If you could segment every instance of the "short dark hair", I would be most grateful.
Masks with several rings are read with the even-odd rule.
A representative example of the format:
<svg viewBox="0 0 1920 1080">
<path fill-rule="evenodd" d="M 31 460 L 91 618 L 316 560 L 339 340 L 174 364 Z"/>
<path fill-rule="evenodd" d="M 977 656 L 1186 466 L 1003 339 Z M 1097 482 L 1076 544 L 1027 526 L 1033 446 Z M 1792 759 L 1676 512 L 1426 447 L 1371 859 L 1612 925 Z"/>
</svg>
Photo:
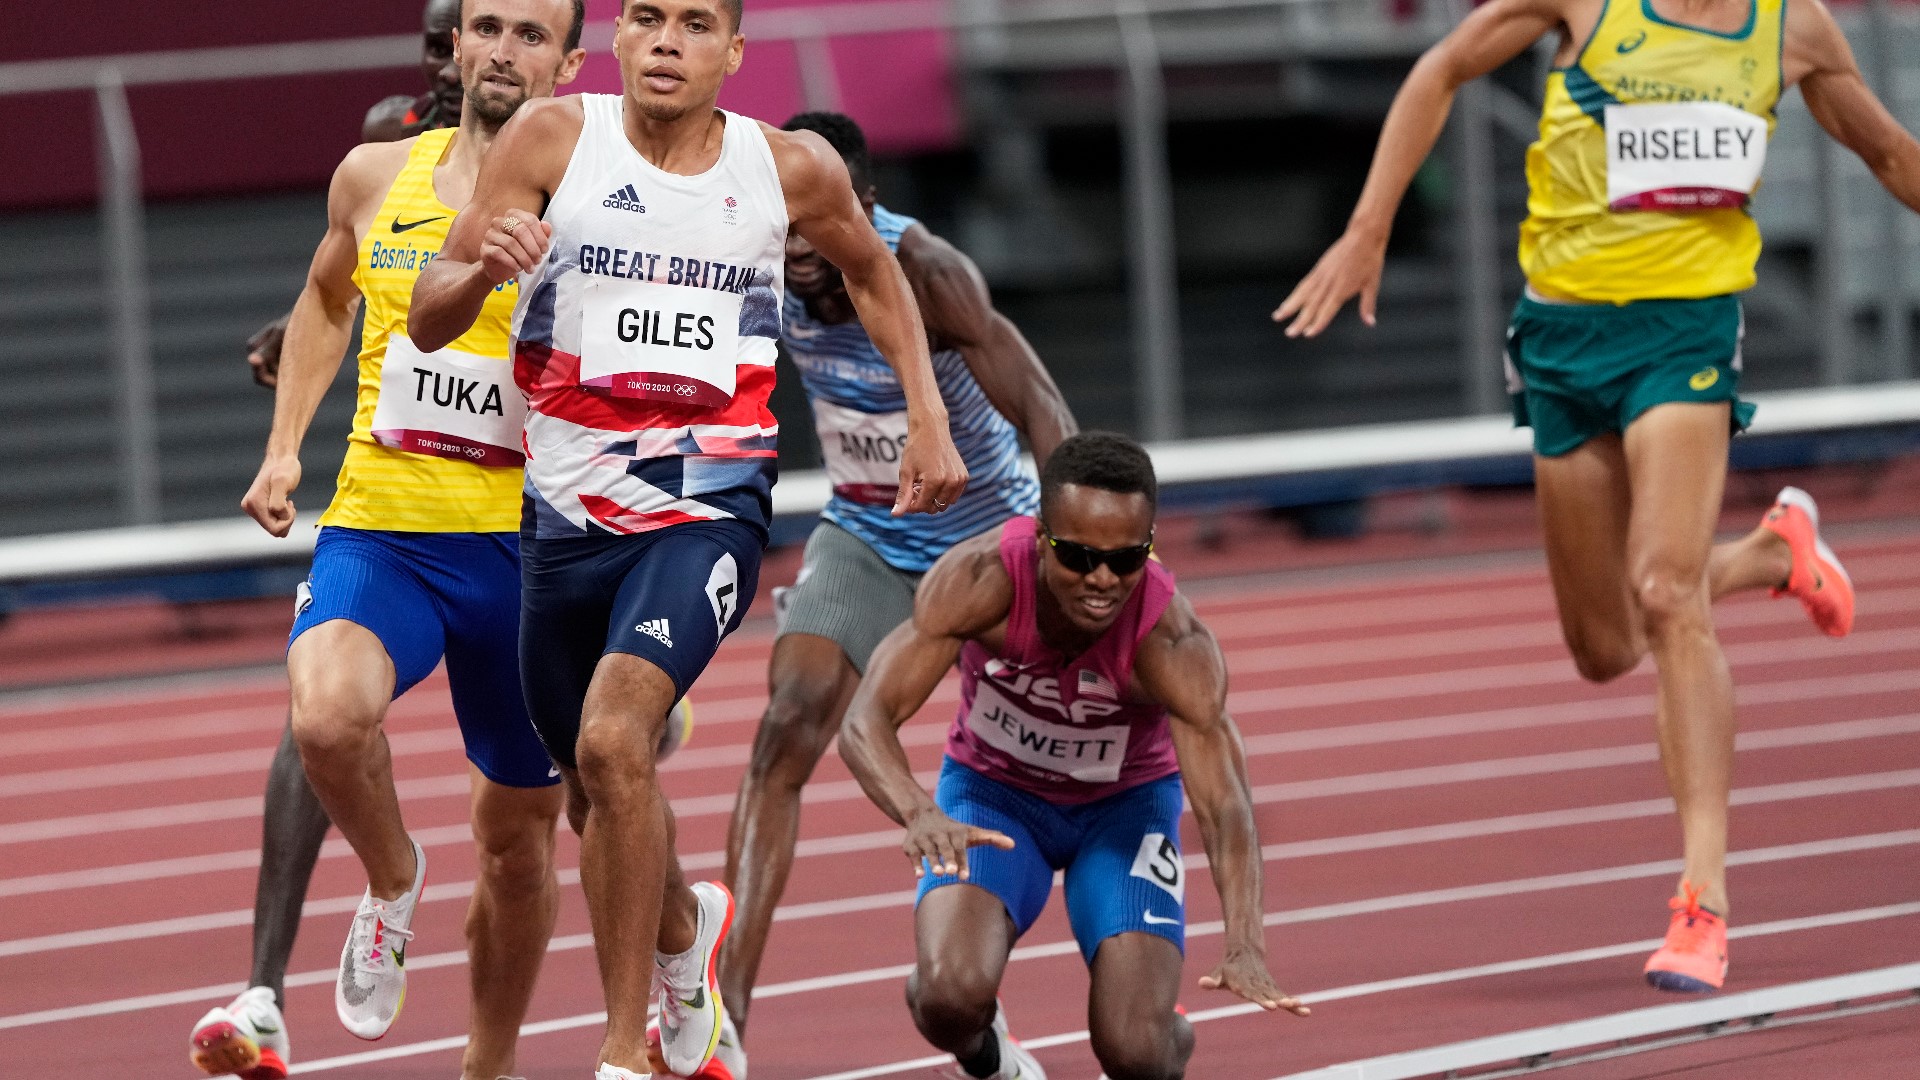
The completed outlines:
<svg viewBox="0 0 1920 1080">
<path fill-rule="evenodd" d="M 808 130 L 820 134 L 838 153 L 846 164 L 854 188 L 862 195 L 871 183 L 871 165 L 865 135 L 857 122 L 845 114 L 827 111 L 810 111 L 797 114 L 783 124 L 783 130 L 792 131 Z"/>
<path fill-rule="evenodd" d="M 743 16 L 743 0 L 721 0 L 721 7 L 731 16 L 734 32 L 739 32 Z"/>
<path fill-rule="evenodd" d="M 572 18 L 570 27 L 565 37 L 565 51 L 570 53 L 580 46 L 586 15 L 586 0 L 572 0 Z"/>
<path fill-rule="evenodd" d="M 1078 485 L 1121 494 L 1144 494 L 1150 507 L 1157 508 L 1157 483 L 1151 459 L 1141 444 L 1124 435 L 1100 430 L 1077 434 L 1061 442 L 1048 457 L 1040 476 L 1042 512 L 1044 518 L 1062 486 Z"/>
</svg>

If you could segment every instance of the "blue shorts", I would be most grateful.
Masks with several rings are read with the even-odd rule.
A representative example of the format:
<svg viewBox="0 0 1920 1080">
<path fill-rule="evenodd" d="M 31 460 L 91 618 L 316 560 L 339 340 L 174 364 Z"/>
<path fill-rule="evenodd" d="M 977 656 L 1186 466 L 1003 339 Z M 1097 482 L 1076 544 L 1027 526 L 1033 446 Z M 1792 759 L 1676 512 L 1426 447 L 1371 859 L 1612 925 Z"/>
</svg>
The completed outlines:
<svg viewBox="0 0 1920 1080">
<path fill-rule="evenodd" d="M 942 762 L 935 803 L 953 820 L 1006 833 L 1016 844 L 1010 852 L 982 845 L 968 850 L 970 882 L 1000 898 L 1021 935 L 1039 918 L 1051 891 L 1055 871 L 1064 871 L 1064 888 L 1070 924 L 1088 965 L 1104 940 L 1125 932 L 1142 932 L 1165 937 L 1184 952 L 1184 871 L 1178 829 L 1183 806 L 1182 784 L 1178 774 L 1149 782 L 1089 804 L 1062 807 L 988 777 L 948 759 Z M 961 883 L 956 876 L 923 876 L 916 903 L 934 888 Z"/>
<path fill-rule="evenodd" d="M 739 625 L 756 592 L 766 534 L 739 520 L 676 524 L 641 534 L 523 539 L 520 662 L 525 675 L 528 709 L 536 731 L 554 760 L 573 769 L 581 714 L 589 685 L 600 658 L 613 652 L 635 655 L 662 669 L 683 697 L 713 657 L 722 639 Z"/>
<path fill-rule="evenodd" d="M 490 780 L 509 787 L 548 787 L 558 780 L 528 718 L 521 689 L 517 659 L 520 573 L 516 533 L 411 533 L 323 527 L 318 534 L 309 578 L 301 588 L 288 646 L 309 628 L 340 618 L 364 627 L 378 638 L 395 667 L 395 699 L 430 674 L 445 656 L 454 708 L 469 760 Z"/>
</svg>

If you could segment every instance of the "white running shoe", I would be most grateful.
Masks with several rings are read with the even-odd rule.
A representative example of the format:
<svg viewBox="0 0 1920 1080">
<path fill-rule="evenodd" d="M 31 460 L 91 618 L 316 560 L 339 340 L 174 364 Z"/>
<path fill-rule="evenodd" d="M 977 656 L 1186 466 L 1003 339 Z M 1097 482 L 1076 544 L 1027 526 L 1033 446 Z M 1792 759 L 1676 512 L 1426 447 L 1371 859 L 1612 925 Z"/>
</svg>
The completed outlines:
<svg viewBox="0 0 1920 1080">
<path fill-rule="evenodd" d="M 684 697 L 677 701 L 668 714 L 666 726 L 656 750 L 656 764 L 663 763 L 691 739 L 694 727 L 694 717 L 690 702 Z"/>
<path fill-rule="evenodd" d="M 650 1080 L 652 1073 L 639 1073 L 603 1062 L 596 1071 L 594 1080 Z"/>
<path fill-rule="evenodd" d="M 994 1036 L 999 1041 L 1000 1067 L 992 1080 L 1046 1080 L 1046 1073 L 1031 1053 L 1027 1051 L 1010 1034 L 1003 1004 L 997 1003 L 991 1029 Z"/>
<path fill-rule="evenodd" d="M 695 1076 L 715 1057 L 725 1016 L 718 985 L 718 955 L 734 916 L 734 903 L 730 892 L 718 882 L 700 882 L 691 886 L 698 904 L 698 924 L 695 943 L 687 952 L 675 957 L 655 956 L 660 987 L 659 1014 L 662 1056 L 670 1073 L 684 1077 Z"/>
<path fill-rule="evenodd" d="M 405 995 L 405 949 L 414 936 L 409 925 L 423 888 L 426 869 L 424 852 L 416 842 L 412 844 L 416 859 L 416 874 L 411 888 L 399 898 L 388 901 L 377 900 L 366 891 L 354 917 L 342 956 L 335 997 L 337 1015 L 346 1030 L 364 1040 L 378 1040 L 386 1034 L 403 1007 Z"/>
<path fill-rule="evenodd" d="M 286 1080 L 290 1058 L 290 1043 L 273 989 L 258 985 L 243 991 L 228 1007 L 211 1009 L 194 1027 L 190 1040 L 190 1057 L 194 1065 L 210 1076 L 236 1075 L 244 1080 Z"/>
</svg>

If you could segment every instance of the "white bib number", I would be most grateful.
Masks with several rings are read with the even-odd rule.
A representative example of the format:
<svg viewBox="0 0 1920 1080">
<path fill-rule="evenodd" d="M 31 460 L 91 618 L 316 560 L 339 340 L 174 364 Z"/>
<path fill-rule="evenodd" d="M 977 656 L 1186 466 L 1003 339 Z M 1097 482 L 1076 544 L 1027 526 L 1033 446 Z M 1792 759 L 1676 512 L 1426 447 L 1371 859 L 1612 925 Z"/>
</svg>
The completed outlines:
<svg viewBox="0 0 1920 1080">
<path fill-rule="evenodd" d="M 978 680 L 971 708 L 966 725 L 988 745 L 1028 765 L 1084 782 L 1103 783 L 1117 781 L 1125 757 L 1131 729 L 1128 725 L 1078 726 L 1048 721 L 1028 715 L 987 680 Z"/>
<path fill-rule="evenodd" d="M 724 408 L 735 393 L 741 295 L 734 293 L 649 282 L 592 280 L 583 289 L 580 385 L 607 390 L 612 396 L 648 399 L 711 408 Z"/>
<path fill-rule="evenodd" d="M 815 399 L 812 403 L 826 471 L 836 496 L 867 505 L 891 506 L 897 498 L 901 457 L 907 440 L 907 415 L 904 411 L 874 414 L 844 407 Z"/>
<path fill-rule="evenodd" d="M 1682 211 L 1744 207 L 1759 184 L 1767 149 L 1767 124 L 1763 118 L 1730 105 L 1714 102 L 1607 105 L 1604 110 L 1609 208 L 1615 211 L 1647 210 Z"/>
<path fill-rule="evenodd" d="M 370 435 L 382 445 L 409 452 L 470 461 L 487 467 L 516 468 L 523 466 L 522 433 L 526 411 L 525 398 L 513 383 L 511 364 L 505 360 L 448 349 L 423 354 L 404 334 L 389 336 Z"/>
</svg>

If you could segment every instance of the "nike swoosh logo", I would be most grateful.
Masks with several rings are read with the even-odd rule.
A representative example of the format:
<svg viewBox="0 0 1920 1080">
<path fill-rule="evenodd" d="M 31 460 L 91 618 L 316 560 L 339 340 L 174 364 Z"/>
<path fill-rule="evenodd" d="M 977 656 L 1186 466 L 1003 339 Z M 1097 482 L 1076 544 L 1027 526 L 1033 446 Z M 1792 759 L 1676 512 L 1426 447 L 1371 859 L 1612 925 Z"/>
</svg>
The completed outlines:
<svg viewBox="0 0 1920 1080">
<path fill-rule="evenodd" d="M 1148 923 L 1154 925 L 1172 925 L 1177 924 L 1182 920 L 1175 918 L 1161 917 L 1150 911 L 1143 913 L 1143 919 Z"/>
<path fill-rule="evenodd" d="M 707 999 L 704 984 L 697 991 L 692 999 L 678 999 L 682 1005 L 695 1010 L 705 1009 Z"/>
<path fill-rule="evenodd" d="M 396 217 L 391 226 L 391 233 L 400 234 L 431 222 L 444 219 L 445 214 L 404 224 Z"/>
<path fill-rule="evenodd" d="M 277 1024 L 266 1021 L 258 1014 L 253 1014 L 249 1018 L 253 1027 L 257 1033 L 269 1035 L 278 1033 L 280 1029 Z"/>
</svg>

